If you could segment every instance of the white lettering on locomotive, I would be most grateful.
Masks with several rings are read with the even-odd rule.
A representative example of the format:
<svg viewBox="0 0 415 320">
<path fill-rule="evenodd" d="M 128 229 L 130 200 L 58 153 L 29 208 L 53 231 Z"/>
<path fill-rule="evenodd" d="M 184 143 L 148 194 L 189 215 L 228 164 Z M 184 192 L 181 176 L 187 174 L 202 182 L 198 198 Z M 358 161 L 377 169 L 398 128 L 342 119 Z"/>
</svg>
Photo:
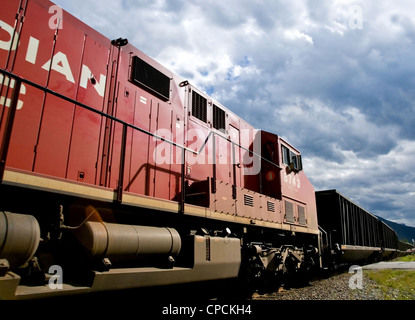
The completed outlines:
<svg viewBox="0 0 415 320">
<path fill-rule="evenodd" d="M 10 78 L 8 77 L 4 77 L 1 73 L 0 76 L 0 84 L 6 86 L 4 87 L 8 87 L 10 83 L 10 88 L 13 89 L 15 85 L 15 81 L 13 78 L 10 82 Z M 10 107 L 11 103 L 11 99 L 9 98 L 6 99 L 4 96 L 1 96 L 0 99 L 0 105 L 5 105 L 6 107 Z M 20 90 L 20 94 L 25 94 L 26 92 L 26 86 L 23 84 L 22 83 Z M 23 106 L 23 101 L 19 100 L 18 101 L 16 109 L 18 110 L 22 108 Z"/>
<path fill-rule="evenodd" d="M 95 79 L 95 83 L 94 87 L 98 94 L 102 97 L 104 96 L 105 90 L 106 78 L 107 77 L 102 74 L 100 76 L 100 80 L 98 81 L 96 80 L 88 66 L 82 64 L 82 68 L 80 82 L 80 86 L 86 89 L 87 89 L 87 85 L 90 79 L 94 78 Z"/>
<path fill-rule="evenodd" d="M 63 52 L 59 51 L 50 59 L 44 63 L 40 68 L 49 72 L 52 70 L 64 75 L 67 81 L 75 84 L 75 81 L 70 64 L 66 54 Z M 86 64 L 82 64 L 81 73 L 79 86 L 86 90 L 90 79 L 94 78 L 94 88 L 100 97 L 104 97 L 106 82 L 106 76 L 100 73 L 99 82 Z M 20 36 L 12 26 L 1 20 L 0 21 L 0 28 L 5 31 L 9 35 L 9 39 L 5 40 L 0 40 L 0 49 L 8 51 L 15 51 L 20 44 L 19 40 Z M 36 65 L 38 61 L 38 54 L 40 46 L 40 41 L 32 36 L 30 36 L 25 57 L 25 61 L 34 65 Z M 8 80 L 10 79 L 0 74 L 0 83 L 3 85 L 8 86 L 10 81 L 10 88 L 14 88 L 15 80 Z M 10 99 L 3 96 L 0 99 L 0 105 L 5 105 L 6 107 L 10 107 Z M 26 88 L 22 83 L 20 94 L 26 94 Z M 19 100 L 17 107 L 18 110 L 23 107 L 23 101 Z"/>
<path fill-rule="evenodd" d="M 39 40 L 31 36 L 29 40 L 28 49 L 27 51 L 25 60 L 33 64 L 37 63 L 36 62 L 39 45 Z"/>
<path fill-rule="evenodd" d="M 284 171 L 284 182 L 285 182 L 291 187 L 295 188 L 300 189 L 301 185 L 301 181 L 299 177 L 295 177 L 297 176 L 293 173 L 292 172 L 288 173 Z"/>
<path fill-rule="evenodd" d="M 47 71 L 52 70 L 54 70 L 64 75 L 69 82 L 75 83 L 73 75 L 67 58 L 66 54 L 65 54 L 61 52 L 57 52 L 53 57 L 53 58 L 46 62 L 41 68 Z"/>
<path fill-rule="evenodd" d="M 13 37 L 14 32 L 14 28 L 5 22 L 1 20 L 0 21 L 0 28 L 8 33 L 10 37 L 11 38 L 7 41 L 0 40 L 0 49 L 7 50 L 7 51 L 11 48 L 12 51 L 16 50 L 17 46 L 18 46 L 19 38 L 17 34 L 15 35 L 17 36 Z M 12 43 L 13 40 L 13 45 Z"/>
</svg>

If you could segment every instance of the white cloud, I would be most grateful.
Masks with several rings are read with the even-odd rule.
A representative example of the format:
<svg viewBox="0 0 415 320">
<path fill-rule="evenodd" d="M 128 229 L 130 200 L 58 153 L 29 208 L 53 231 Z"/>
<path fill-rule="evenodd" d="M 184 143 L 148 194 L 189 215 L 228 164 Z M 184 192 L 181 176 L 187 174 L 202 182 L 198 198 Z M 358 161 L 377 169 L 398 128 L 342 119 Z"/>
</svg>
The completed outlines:
<svg viewBox="0 0 415 320">
<path fill-rule="evenodd" d="M 415 156 L 415 141 L 402 140 L 388 154 L 378 155 L 370 159 L 361 157 L 352 151 L 336 150 L 344 155 L 344 160 L 341 164 L 317 155 L 303 159 L 304 166 L 311 181 L 320 189 L 328 189 L 335 188 L 374 214 L 389 218 L 397 222 L 415 225 L 415 218 L 411 213 L 415 203 L 415 198 L 413 190 L 415 190 L 415 164 L 413 160 Z M 390 208 L 395 208 L 396 212 L 390 212 Z M 385 208 L 377 206 L 381 202 Z M 399 214 L 405 211 L 405 215 Z"/>
<path fill-rule="evenodd" d="M 289 40 L 300 40 L 313 44 L 313 38 L 308 35 L 296 29 L 289 29 L 291 30 L 286 30 L 284 33 L 285 38 Z"/>
</svg>

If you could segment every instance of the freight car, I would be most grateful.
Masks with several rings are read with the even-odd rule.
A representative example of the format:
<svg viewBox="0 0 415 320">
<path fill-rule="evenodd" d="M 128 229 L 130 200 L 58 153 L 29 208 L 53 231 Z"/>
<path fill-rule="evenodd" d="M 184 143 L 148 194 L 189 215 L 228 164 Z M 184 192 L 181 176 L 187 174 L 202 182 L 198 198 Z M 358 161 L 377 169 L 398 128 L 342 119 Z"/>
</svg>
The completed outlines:
<svg viewBox="0 0 415 320">
<path fill-rule="evenodd" d="M 319 253 L 319 232 L 313 187 L 303 171 L 300 151 L 275 134 L 258 130 L 184 79 L 180 78 L 123 39 L 108 39 L 47 0 L 9 0 L 2 3 L 0 14 L 0 81 L 1 85 L 0 116 L 0 195 L 0 299 L 22 299 L 240 277 L 252 282 L 297 273 L 305 274 L 321 264 Z"/>
<path fill-rule="evenodd" d="M 383 222 L 369 212 L 353 202 L 336 190 L 316 191 L 316 201 L 319 225 L 325 231 L 325 251 L 324 258 L 326 266 L 335 266 L 341 263 L 361 263 L 392 258 L 402 251 L 402 246 L 395 231 Z"/>
</svg>

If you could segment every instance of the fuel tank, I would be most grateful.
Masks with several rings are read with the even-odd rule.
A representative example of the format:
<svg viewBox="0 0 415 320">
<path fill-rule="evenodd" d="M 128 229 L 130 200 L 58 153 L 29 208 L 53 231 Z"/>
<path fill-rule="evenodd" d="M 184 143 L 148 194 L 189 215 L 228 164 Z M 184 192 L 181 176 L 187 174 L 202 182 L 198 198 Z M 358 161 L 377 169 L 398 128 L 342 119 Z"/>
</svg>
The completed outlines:
<svg viewBox="0 0 415 320">
<path fill-rule="evenodd" d="M 30 215 L 19 214 L 1 211 L 0 212 L 0 259 L 7 259 L 11 268 L 24 266 L 34 255 L 38 247 L 40 240 L 40 228 L 36 218 Z"/>
<path fill-rule="evenodd" d="M 171 256 L 177 256 L 181 248 L 181 239 L 179 234 L 174 228 L 166 228 L 116 224 L 110 223 L 87 221 L 80 229 L 75 232 L 77 238 L 93 257 L 105 257 L 117 260 L 131 260 L 146 256 L 162 255 Z"/>
</svg>

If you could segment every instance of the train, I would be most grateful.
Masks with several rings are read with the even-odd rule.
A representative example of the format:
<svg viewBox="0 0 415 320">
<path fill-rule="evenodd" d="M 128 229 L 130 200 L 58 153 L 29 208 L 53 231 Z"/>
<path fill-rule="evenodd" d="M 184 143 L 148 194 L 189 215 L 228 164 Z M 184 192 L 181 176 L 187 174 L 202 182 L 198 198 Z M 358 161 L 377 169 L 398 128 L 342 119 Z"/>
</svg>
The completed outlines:
<svg viewBox="0 0 415 320">
<path fill-rule="evenodd" d="M 388 225 L 377 217 L 348 198 L 336 190 L 324 190 L 320 191 L 316 191 L 316 200 L 318 213 L 319 225 L 323 233 L 322 238 L 326 249 L 324 258 L 326 266 L 335 267 L 343 263 L 359 263 L 372 262 L 390 259 L 407 254 L 414 248 L 411 244 L 399 239 L 397 233 Z"/>
<path fill-rule="evenodd" d="M 37 299 L 89 293 L 239 278 L 252 285 L 285 277 L 306 277 L 313 272 L 339 263 L 388 258 L 405 251 L 393 230 L 334 190 L 317 192 L 303 170 L 301 151 L 276 134 L 256 128 L 188 81 L 178 76 L 122 38 L 110 40 L 48 0 L 8 0 L 1 3 L 0 20 L 0 299 Z"/>
</svg>

